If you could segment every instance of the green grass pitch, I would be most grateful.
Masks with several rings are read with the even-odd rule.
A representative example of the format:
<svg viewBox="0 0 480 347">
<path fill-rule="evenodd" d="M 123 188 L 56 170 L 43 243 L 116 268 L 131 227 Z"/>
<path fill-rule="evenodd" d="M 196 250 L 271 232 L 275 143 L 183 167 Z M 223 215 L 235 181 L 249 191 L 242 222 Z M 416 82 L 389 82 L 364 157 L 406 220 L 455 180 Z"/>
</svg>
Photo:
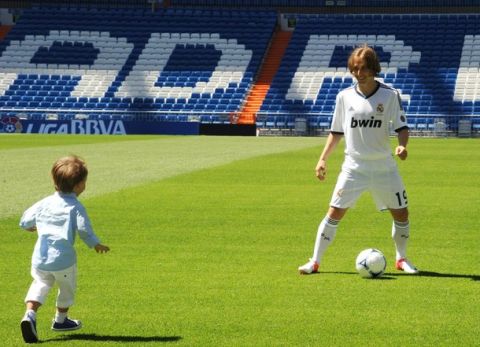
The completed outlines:
<svg viewBox="0 0 480 347">
<path fill-rule="evenodd" d="M 409 194 L 411 230 L 409 256 L 423 272 L 418 276 L 406 275 L 394 270 L 394 252 L 389 214 L 376 212 L 371 198 L 366 193 L 341 222 L 335 241 L 324 257 L 320 275 L 299 276 L 296 269 L 310 257 L 318 224 L 324 216 L 342 159 L 342 148 L 338 148 L 330 160 L 327 181 L 321 182 L 314 177 L 314 168 L 324 143 L 325 138 L 287 138 L 151 136 L 125 136 L 3 135 L 0 139 L 0 330 L 3 346 L 23 346 L 19 325 L 24 310 L 23 300 L 30 283 L 30 259 L 36 235 L 21 230 L 17 225 L 23 210 L 53 191 L 49 171 L 54 159 L 74 152 L 86 159 L 90 170 L 86 191 L 80 198 L 87 209 L 97 234 L 113 250 L 105 255 L 98 255 L 77 239 L 79 275 L 76 301 L 70 317 L 83 320 L 84 328 L 61 335 L 50 330 L 56 292 L 55 288 L 38 314 L 38 330 L 43 346 L 124 346 L 477 346 L 480 333 L 480 190 L 480 139 L 411 139 L 408 161 L 398 163 Z M 382 278 L 373 280 L 362 279 L 355 273 L 354 260 L 359 251 L 369 247 L 381 248 L 387 258 L 387 272 Z"/>
</svg>

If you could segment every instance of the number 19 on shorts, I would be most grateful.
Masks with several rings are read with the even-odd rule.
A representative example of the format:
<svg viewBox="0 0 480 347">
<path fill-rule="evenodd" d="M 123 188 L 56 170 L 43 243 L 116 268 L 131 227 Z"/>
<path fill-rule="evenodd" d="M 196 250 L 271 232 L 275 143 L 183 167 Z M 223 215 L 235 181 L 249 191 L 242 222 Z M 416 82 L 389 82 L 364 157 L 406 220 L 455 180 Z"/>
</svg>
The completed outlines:
<svg viewBox="0 0 480 347">
<path fill-rule="evenodd" d="M 407 206 L 408 203 L 406 191 L 404 189 L 403 192 L 398 192 L 394 194 L 396 195 L 398 202 L 399 206 L 402 207 Z"/>
</svg>

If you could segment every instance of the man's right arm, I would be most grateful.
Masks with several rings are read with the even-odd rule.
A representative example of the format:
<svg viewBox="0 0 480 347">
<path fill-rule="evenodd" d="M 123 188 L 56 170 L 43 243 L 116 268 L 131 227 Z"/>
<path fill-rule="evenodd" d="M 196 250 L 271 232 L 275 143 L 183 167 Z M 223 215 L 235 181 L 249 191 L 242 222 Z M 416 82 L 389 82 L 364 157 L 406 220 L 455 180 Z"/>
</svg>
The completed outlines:
<svg viewBox="0 0 480 347">
<path fill-rule="evenodd" d="M 343 134 L 335 132 L 330 132 L 328 137 L 326 143 L 315 169 L 315 172 L 318 179 L 324 180 L 326 175 L 327 171 L 326 161 L 337 145 L 340 141 L 343 136 Z"/>
</svg>

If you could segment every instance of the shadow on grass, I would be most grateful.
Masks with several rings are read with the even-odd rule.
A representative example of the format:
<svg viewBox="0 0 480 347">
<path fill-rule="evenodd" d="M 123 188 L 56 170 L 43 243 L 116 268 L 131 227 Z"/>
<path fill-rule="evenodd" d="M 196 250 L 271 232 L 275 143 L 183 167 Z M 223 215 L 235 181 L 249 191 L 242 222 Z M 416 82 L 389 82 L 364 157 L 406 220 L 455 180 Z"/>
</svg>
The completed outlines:
<svg viewBox="0 0 480 347">
<path fill-rule="evenodd" d="M 42 342 L 70 341 L 78 340 L 91 341 L 99 341 L 122 342 L 177 342 L 183 338 L 179 336 L 140 336 L 118 335 L 108 335 L 86 334 L 70 334 L 68 335 L 63 335 L 59 337 L 41 341 Z"/>
<path fill-rule="evenodd" d="M 324 271 L 322 272 L 311 274 L 308 276 L 314 275 L 329 274 L 333 274 L 352 275 L 358 276 L 360 275 L 356 272 L 345 272 L 335 271 L 327 272 L 329 271 Z M 376 280 L 380 281 L 385 280 L 394 280 L 395 278 L 390 275 L 394 275 L 392 274 L 386 273 L 379 277 L 370 278 L 366 278 L 364 279 L 372 280 Z"/>
<path fill-rule="evenodd" d="M 470 279 L 474 281 L 479 281 L 480 279 L 480 275 L 475 275 L 457 274 L 441 273 L 429 271 L 421 271 L 417 276 L 428 277 L 451 278 L 461 278 Z"/>
<path fill-rule="evenodd" d="M 480 281 L 480 275 L 455 274 L 446 273 L 442 273 L 430 271 L 421 271 L 417 274 L 410 274 L 402 272 L 396 273 L 386 273 L 382 276 L 378 278 L 374 278 L 379 280 L 384 279 L 393 279 L 396 277 L 402 276 L 425 277 L 449 278 L 459 278 L 470 279 L 474 281 Z M 321 274 L 324 273 L 333 274 L 358 275 L 358 273 L 354 272 L 321 272 L 313 275 Z"/>
</svg>

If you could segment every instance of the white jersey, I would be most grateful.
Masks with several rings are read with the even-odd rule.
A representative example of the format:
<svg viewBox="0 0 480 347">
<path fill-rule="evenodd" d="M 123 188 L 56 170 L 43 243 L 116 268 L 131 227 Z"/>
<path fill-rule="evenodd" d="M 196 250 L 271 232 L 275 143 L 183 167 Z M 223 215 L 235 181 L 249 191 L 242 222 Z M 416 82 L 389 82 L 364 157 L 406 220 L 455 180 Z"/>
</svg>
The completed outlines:
<svg viewBox="0 0 480 347">
<path fill-rule="evenodd" d="M 353 159 L 368 160 L 374 160 L 387 158 L 392 156 L 389 137 L 390 135 L 390 123 L 395 131 L 399 131 L 407 127 L 407 121 L 401 105 L 399 94 L 396 90 L 383 84 L 378 82 L 377 90 L 371 95 L 367 97 L 358 92 L 355 85 L 339 92 L 336 99 L 336 105 L 331 127 L 331 132 L 344 134 L 346 143 L 345 148 L 345 154 Z"/>
</svg>

